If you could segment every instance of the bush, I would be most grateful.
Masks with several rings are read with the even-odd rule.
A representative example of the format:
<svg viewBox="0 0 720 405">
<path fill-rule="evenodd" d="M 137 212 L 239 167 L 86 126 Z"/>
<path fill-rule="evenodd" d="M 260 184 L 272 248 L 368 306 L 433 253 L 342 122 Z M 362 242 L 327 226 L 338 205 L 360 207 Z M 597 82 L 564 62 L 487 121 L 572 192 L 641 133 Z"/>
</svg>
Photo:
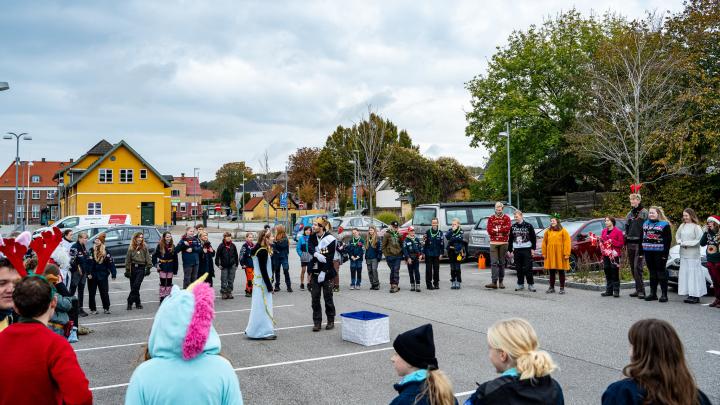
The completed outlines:
<svg viewBox="0 0 720 405">
<path fill-rule="evenodd" d="M 394 212 L 388 211 L 383 211 L 376 214 L 375 218 L 389 225 L 392 221 L 398 221 L 399 223 L 399 218 Z"/>
</svg>

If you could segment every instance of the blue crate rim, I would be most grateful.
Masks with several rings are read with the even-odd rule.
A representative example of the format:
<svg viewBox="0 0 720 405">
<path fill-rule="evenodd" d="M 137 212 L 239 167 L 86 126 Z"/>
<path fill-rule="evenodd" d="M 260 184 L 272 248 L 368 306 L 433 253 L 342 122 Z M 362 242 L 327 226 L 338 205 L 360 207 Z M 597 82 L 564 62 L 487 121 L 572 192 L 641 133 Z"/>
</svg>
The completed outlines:
<svg viewBox="0 0 720 405">
<path fill-rule="evenodd" d="M 389 315 L 385 314 L 368 311 L 355 311 L 353 312 L 341 313 L 341 317 L 359 320 L 364 321 L 379 320 L 377 319 L 389 318 Z"/>
</svg>

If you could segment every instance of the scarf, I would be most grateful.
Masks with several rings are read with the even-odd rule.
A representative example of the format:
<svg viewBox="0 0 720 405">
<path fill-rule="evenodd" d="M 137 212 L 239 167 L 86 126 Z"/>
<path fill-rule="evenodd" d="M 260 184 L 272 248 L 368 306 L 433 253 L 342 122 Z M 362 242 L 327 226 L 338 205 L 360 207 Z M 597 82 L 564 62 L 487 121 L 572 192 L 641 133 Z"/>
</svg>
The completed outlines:
<svg viewBox="0 0 720 405">
<path fill-rule="evenodd" d="M 641 203 L 636 207 L 633 207 L 631 210 L 631 214 L 633 218 L 633 219 L 637 219 L 639 214 L 643 209 L 643 207 Z"/>
</svg>

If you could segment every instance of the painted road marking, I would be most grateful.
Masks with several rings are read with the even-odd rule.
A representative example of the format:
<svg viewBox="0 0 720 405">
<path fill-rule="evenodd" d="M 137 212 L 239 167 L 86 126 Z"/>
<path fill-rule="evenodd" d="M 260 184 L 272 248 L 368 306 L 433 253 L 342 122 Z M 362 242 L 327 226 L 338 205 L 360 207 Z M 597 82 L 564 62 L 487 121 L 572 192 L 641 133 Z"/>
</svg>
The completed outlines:
<svg viewBox="0 0 720 405">
<path fill-rule="evenodd" d="M 709 351 L 706 352 L 708 353 L 718 355 L 720 355 L 720 351 L 713 350 L 709 350 Z"/>
<path fill-rule="evenodd" d="M 109 321 L 90 323 L 82 323 L 81 327 L 82 326 L 92 326 L 108 324 L 128 322 L 141 321 L 146 320 L 150 320 L 154 319 L 154 315 L 153 317 L 137 318 L 119 320 Z M 231 310 L 215 311 L 216 314 L 221 313 L 246 312 L 252 310 L 249 308 L 245 309 Z M 292 307 L 295 305 L 293 304 L 289 304 L 285 305 L 281 305 L 275 306 L 273 308 L 277 308 Z"/>
<path fill-rule="evenodd" d="M 467 392 L 457 393 L 454 396 L 457 398 L 468 396 L 476 392 L 477 391 L 465 391 Z"/>
<path fill-rule="evenodd" d="M 290 361 L 276 363 L 272 363 L 254 366 L 235 368 L 234 371 L 242 371 L 273 367 L 296 364 L 319 361 L 331 359 L 347 357 L 367 354 L 381 352 L 391 350 L 394 348 L 392 347 L 383 348 L 335 355 Z M 125 383 L 121 384 L 117 384 L 90 388 L 91 391 L 96 391 L 116 388 L 127 387 L 130 383 Z"/>
<path fill-rule="evenodd" d="M 147 344 L 146 340 L 145 342 L 140 342 L 124 344 L 106 346 L 85 348 L 81 349 L 76 349 L 75 352 L 80 352 L 93 351 L 118 348 L 136 346 L 143 345 Z M 287 327 L 277 328 L 274 329 L 275 331 L 296 329 L 303 328 L 308 328 L 314 326 L 312 323 L 308 325 L 303 325 Z M 227 333 L 219 334 L 217 335 L 221 337 L 228 336 L 243 335 L 246 333 L 243 331 L 239 332 L 233 332 Z M 342 322 L 338 322 L 335 324 L 339 324 Z"/>
</svg>

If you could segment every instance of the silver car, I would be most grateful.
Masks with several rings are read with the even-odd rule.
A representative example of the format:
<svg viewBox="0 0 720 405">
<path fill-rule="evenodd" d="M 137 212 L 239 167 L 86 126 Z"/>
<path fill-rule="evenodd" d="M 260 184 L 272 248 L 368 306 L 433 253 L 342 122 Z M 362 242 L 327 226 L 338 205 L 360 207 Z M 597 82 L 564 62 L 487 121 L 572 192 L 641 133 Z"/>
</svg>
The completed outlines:
<svg viewBox="0 0 720 405">
<path fill-rule="evenodd" d="M 362 235 L 366 234 L 371 224 L 374 225 L 378 232 L 378 235 L 381 239 L 389 226 L 386 224 L 374 218 L 366 216 L 348 216 L 344 217 L 334 217 L 329 219 L 337 239 L 344 243 L 348 242 L 352 236 L 352 229 L 357 228 Z"/>
<path fill-rule="evenodd" d="M 479 221 L 470 233 L 470 239 L 468 247 L 468 255 L 474 257 L 478 256 L 480 254 L 489 254 L 490 242 L 487 227 L 488 216 Z M 535 230 L 536 234 L 550 225 L 550 216 L 546 214 L 536 213 L 525 213 L 523 216 L 524 220 L 532 225 Z M 516 220 L 512 219 L 512 223 L 514 224 Z"/>
</svg>

